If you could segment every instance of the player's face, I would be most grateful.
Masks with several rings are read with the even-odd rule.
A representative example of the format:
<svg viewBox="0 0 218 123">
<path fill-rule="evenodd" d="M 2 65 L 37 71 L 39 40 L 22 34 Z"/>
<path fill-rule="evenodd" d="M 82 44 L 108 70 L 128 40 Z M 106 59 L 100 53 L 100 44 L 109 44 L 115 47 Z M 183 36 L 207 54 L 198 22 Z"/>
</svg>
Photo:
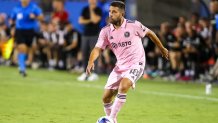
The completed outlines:
<svg viewBox="0 0 218 123">
<path fill-rule="evenodd" d="M 110 6 L 109 13 L 109 22 L 115 25 L 117 25 L 117 23 L 120 23 L 122 18 L 124 14 L 124 12 L 122 12 L 122 10 L 117 7 Z"/>
<path fill-rule="evenodd" d="M 30 1 L 31 0 L 20 0 L 22 4 L 28 4 Z"/>
<path fill-rule="evenodd" d="M 29 0 L 19 0 L 22 2 L 29 3 L 31 1 Z"/>
<path fill-rule="evenodd" d="M 212 14 L 216 13 L 218 10 L 218 2 L 210 2 L 210 4 L 209 8 Z"/>
<path fill-rule="evenodd" d="M 97 4 L 97 0 L 88 0 L 89 4 L 91 4 L 92 6 L 92 4 L 96 5 Z"/>
<path fill-rule="evenodd" d="M 190 34 L 194 31 L 192 30 L 193 24 L 192 26 L 191 22 L 186 22 L 185 24 L 185 28 L 188 34 Z"/>
</svg>

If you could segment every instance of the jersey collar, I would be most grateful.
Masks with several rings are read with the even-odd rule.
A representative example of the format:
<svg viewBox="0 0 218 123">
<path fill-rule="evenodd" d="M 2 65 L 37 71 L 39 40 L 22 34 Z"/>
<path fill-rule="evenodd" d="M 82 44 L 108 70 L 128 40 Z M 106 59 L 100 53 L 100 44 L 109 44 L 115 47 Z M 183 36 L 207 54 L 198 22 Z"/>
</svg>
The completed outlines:
<svg viewBox="0 0 218 123">
<path fill-rule="evenodd" d="M 124 17 L 124 20 L 121 26 L 121 28 L 125 28 L 127 23 L 126 21 L 127 21 Z M 110 24 L 111 31 L 114 31 L 115 29 L 113 25 L 114 24 Z"/>
</svg>

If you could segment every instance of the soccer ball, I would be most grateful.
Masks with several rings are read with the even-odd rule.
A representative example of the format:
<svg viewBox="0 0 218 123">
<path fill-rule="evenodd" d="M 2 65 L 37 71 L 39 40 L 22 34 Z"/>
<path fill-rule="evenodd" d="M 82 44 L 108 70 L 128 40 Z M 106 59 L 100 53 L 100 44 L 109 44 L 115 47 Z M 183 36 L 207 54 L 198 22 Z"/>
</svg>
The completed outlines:
<svg viewBox="0 0 218 123">
<path fill-rule="evenodd" d="M 106 116 L 103 116 L 99 118 L 96 123 L 114 123 L 112 119 L 110 117 Z"/>
</svg>

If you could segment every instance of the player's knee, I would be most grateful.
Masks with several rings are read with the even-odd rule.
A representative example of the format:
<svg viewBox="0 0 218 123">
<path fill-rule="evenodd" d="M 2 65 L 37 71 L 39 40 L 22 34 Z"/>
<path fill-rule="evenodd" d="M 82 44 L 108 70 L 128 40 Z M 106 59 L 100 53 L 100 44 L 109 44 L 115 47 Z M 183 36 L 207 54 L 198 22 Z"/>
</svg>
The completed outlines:
<svg viewBox="0 0 218 123">
<path fill-rule="evenodd" d="M 27 51 L 27 46 L 24 44 L 19 44 L 18 47 L 18 51 L 21 53 L 26 53 Z"/>
<path fill-rule="evenodd" d="M 109 103 L 113 100 L 112 99 L 111 97 L 103 96 L 102 100 L 104 104 L 105 103 Z"/>
<path fill-rule="evenodd" d="M 119 88 L 119 93 L 127 93 L 127 92 L 130 87 L 129 85 L 121 85 Z"/>
<path fill-rule="evenodd" d="M 132 85 L 132 84 L 131 80 L 130 80 L 126 78 L 124 78 L 121 82 L 119 86 L 118 92 L 121 93 L 127 93 L 127 92 Z"/>
</svg>

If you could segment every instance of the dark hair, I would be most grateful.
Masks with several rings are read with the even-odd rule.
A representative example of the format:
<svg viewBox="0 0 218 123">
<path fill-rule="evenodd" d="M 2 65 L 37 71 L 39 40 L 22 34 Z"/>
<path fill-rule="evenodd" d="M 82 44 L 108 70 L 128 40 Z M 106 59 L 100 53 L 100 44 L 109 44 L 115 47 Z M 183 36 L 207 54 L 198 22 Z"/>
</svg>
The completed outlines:
<svg viewBox="0 0 218 123">
<path fill-rule="evenodd" d="M 125 11 L 125 3 L 121 1 L 114 1 L 112 2 L 111 2 L 110 6 L 117 7 Z"/>
<path fill-rule="evenodd" d="M 53 0 L 53 2 L 61 2 L 63 5 L 65 2 L 65 0 Z"/>
</svg>

